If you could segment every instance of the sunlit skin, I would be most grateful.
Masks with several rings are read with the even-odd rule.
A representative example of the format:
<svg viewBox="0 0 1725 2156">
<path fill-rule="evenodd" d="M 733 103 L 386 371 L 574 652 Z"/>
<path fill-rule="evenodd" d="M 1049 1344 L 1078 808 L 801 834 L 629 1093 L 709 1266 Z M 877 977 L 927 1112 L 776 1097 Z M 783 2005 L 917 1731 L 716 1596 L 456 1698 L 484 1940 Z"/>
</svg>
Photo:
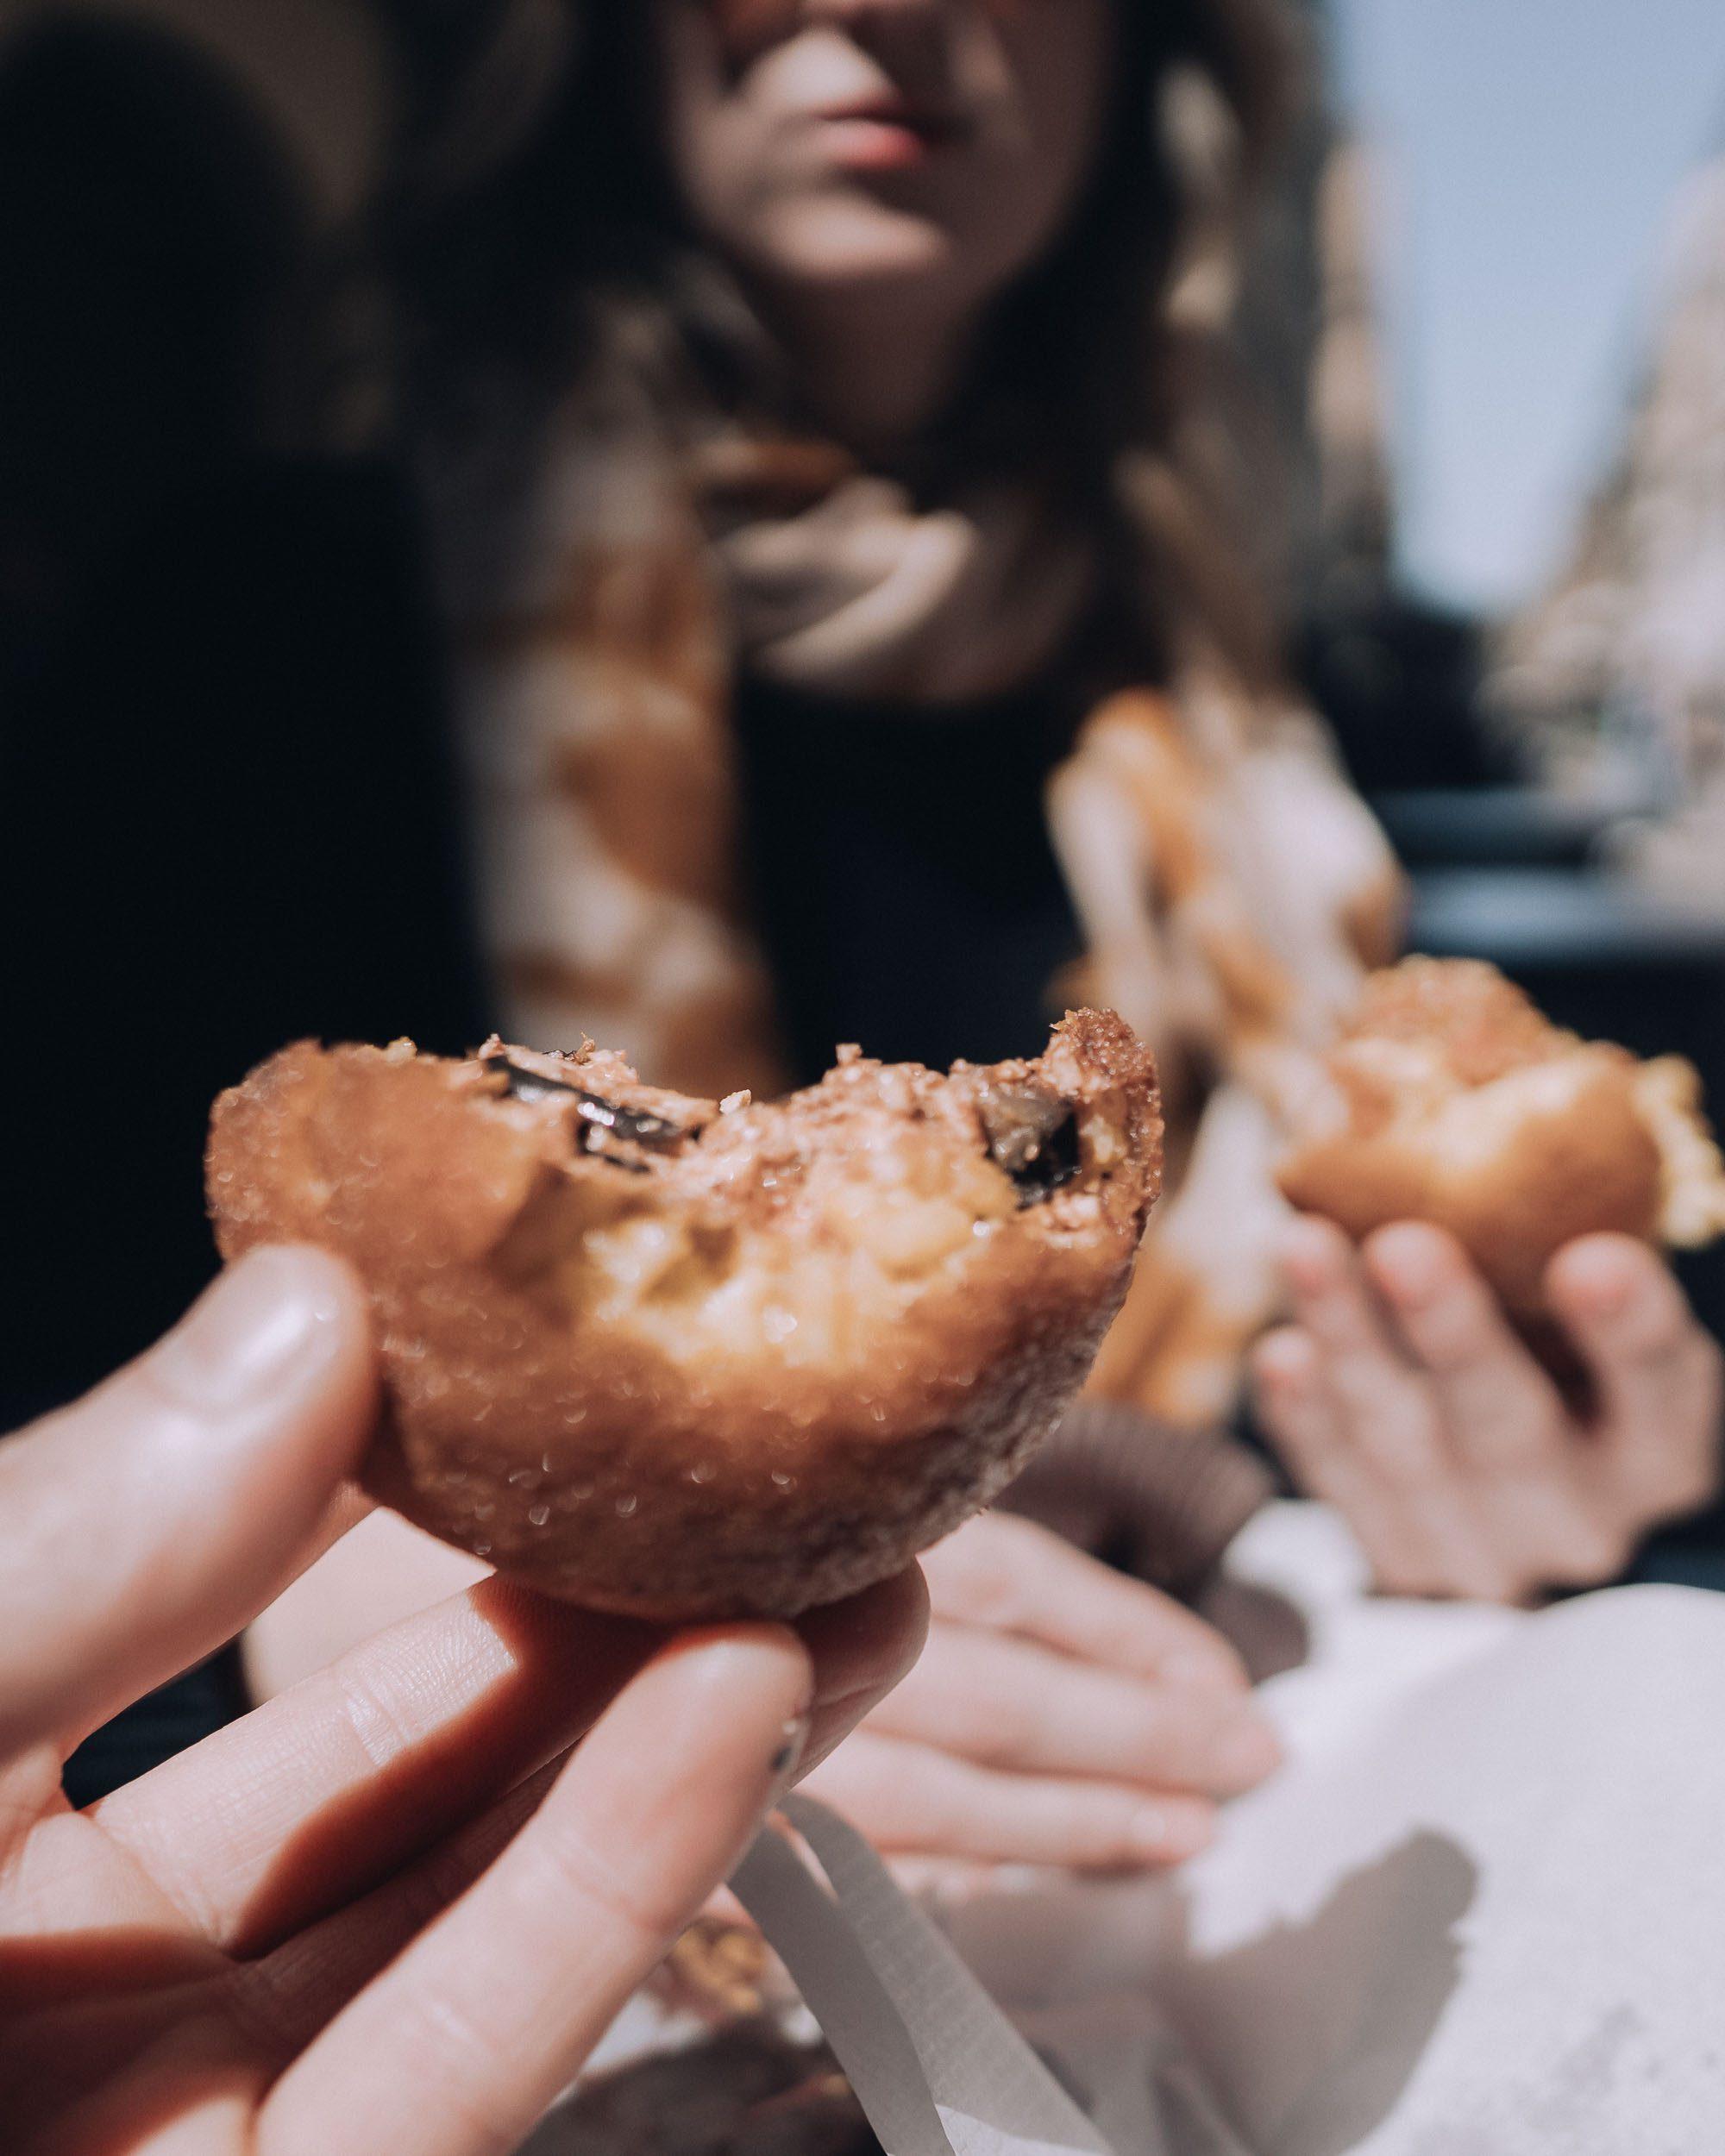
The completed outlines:
<svg viewBox="0 0 1725 2156">
<path fill-rule="evenodd" d="M 1580 1412 L 1527 1349 L 1461 1247 L 1440 1229 L 1414 1222 L 1383 1228 L 1358 1253 L 1331 1223 L 1308 1219 L 1290 1230 L 1283 1254 L 1295 1320 L 1262 1342 L 1255 1361 L 1259 1414 L 1304 1488 L 1339 1507 L 1362 1542 L 1379 1586 L 1390 1592 L 1527 1602 L 1554 1589 L 1605 1586 L 1619 1576 L 1649 1530 L 1709 1503 L 1720 1481 L 1722 1357 L 1663 1261 L 1648 1247 L 1620 1235 L 1584 1237 L 1558 1254 L 1547 1272 L 1547 1304 L 1592 1382 L 1593 1404 Z"/>
<path fill-rule="evenodd" d="M 565 1608 L 488 1579 L 365 1639 L 331 1667 L 81 1814 L 60 1793 L 60 1765 L 78 1739 L 126 1702 L 209 1653 L 317 1551 L 375 1421 L 379 1391 L 364 1294 L 332 1259 L 312 1250 L 276 1250 L 243 1260 L 161 1347 L 76 1407 L 0 1444 L 0 2134 L 9 2156 L 113 2156 L 144 2147 L 241 2156 L 358 2156 L 389 2147 L 426 2156 L 486 2156 L 517 2145 L 756 1832 L 769 1804 L 905 1671 L 921 1642 L 926 1601 L 914 1573 L 789 1629 L 737 1624 L 681 1634 Z"/>
</svg>

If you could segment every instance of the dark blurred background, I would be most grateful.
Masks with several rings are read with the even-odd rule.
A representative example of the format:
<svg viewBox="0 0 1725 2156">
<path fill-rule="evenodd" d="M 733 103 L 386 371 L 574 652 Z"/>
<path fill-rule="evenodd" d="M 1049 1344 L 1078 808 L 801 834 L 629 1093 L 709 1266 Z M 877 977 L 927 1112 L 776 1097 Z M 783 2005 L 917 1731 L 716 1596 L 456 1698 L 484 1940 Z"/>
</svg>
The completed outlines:
<svg viewBox="0 0 1725 2156">
<path fill-rule="evenodd" d="M 197 1177 L 205 1100 L 271 1045 L 301 1033 L 363 1036 L 411 1031 L 454 1044 L 483 1030 L 476 989 L 460 975 L 453 824 L 425 736 L 441 737 L 442 684 L 416 530 L 398 476 L 375 455 L 344 454 L 319 395 L 332 355 L 323 251 L 359 198 L 387 118 L 382 52 L 348 9 L 235 7 L 34 10 L 0 45 L 0 279 L 13 300 L 0 353 L 0 673 L 9 1001 L 22 1037 L 11 1080 L 26 1280 L 5 1380 L 10 1418 L 78 1388 L 171 1319 L 211 1269 Z M 352 780 L 331 803 L 330 768 Z"/>
</svg>

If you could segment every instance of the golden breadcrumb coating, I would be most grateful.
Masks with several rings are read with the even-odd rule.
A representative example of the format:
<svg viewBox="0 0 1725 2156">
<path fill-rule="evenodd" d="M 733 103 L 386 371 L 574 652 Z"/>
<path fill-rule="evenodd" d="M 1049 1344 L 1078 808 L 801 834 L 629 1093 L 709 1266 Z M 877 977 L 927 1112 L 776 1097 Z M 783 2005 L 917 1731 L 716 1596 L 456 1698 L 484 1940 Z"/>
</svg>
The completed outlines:
<svg viewBox="0 0 1725 2156">
<path fill-rule="evenodd" d="M 366 1480 L 412 1520 L 546 1591 L 596 1607 L 664 1618 L 796 1612 L 884 1578 L 994 1495 L 1076 1391 L 1121 1297 L 1159 1177 L 1161 1125 L 1151 1059 L 1117 1018 L 1084 1011 L 1066 1018 L 1040 1058 L 941 1075 L 845 1052 L 819 1084 L 775 1103 L 697 1101 L 643 1085 L 615 1054 L 539 1055 L 493 1043 L 465 1062 L 392 1049 L 289 1047 L 216 1104 L 208 1158 L 208 1196 L 224 1256 L 266 1241 L 310 1240 L 348 1259 L 372 1294 L 390 1413 Z"/>
</svg>

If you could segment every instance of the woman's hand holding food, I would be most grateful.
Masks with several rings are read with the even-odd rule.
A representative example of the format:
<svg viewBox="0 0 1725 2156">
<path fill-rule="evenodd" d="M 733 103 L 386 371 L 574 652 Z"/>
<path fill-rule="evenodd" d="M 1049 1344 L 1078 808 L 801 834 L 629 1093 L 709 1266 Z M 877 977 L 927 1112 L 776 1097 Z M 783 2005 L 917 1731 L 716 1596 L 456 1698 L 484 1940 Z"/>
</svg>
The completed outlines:
<svg viewBox="0 0 1725 2156">
<path fill-rule="evenodd" d="M 924 1603 L 913 1575 L 802 1625 L 715 1626 L 681 1636 L 552 1604 L 491 1579 L 363 1641 L 330 1668 L 81 1814 L 60 1794 L 66 1752 L 114 1710 L 217 1646 L 302 1567 L 370 1434 L 378 1396 L 363 1299 L 341 1265 L 309 1250 L 267 1250 L 235 1267 L 167 1341 L 81 1403 L 0 1445 L 0 2109 L 8 2150 L 375 2151 L 466 2152 L 513 2147 L 739 1853 L 787 1778 L 825 1752 L 900 1673 L 919 1642 Z"/>
<path fill-rule="evenodd" d="M 1442 1231 L 1418 1222 L 1389 1225 L 1370 1237 L 1359 1251 L 1331 1224 L 1308 1217 L 1291 1230 L 1283 1257 L 1295 1321 L 1262 1342 L 1255 1363 L 1261 1420 L 1306 1489 L 1338 1506 L 1360 1539 L 1383 1591 L 1523 1601 L 1546 1589 L 1599 1585 L 1616 1578 L 1648 1530 L 1709 1503 L 1720 1484 L 1722 1359 L 1661 1258 L 1643 1244 L 1621 1235 L 1585 1236 L 1559 1251 L 1547 1273 L 1548 1306 L 1588 1377 L 1593 1401 L 1580 1413 L 1526 1346 L 1459 1246 Z"/>
<path fill-rule="evenodd" d="M 969 1522 L 924 1557 L 934 1620 L 919 1665 L 810 1779 L 811 1791 L 831 1801 L 885 1851 L 963 1865 L 1013 1862 L 1110 1869 L 1166 1863 L 1192 1855 L 1210 1839 L 1216 1799 L 1249 1789 L 1277 1763 L 1277 1744 L 1251 1702 L 1244 1668 L 1226 1640 L 1179 1604 L 1095 1561 L 1031 1521 L 991 1514 Z"/>
</svg>

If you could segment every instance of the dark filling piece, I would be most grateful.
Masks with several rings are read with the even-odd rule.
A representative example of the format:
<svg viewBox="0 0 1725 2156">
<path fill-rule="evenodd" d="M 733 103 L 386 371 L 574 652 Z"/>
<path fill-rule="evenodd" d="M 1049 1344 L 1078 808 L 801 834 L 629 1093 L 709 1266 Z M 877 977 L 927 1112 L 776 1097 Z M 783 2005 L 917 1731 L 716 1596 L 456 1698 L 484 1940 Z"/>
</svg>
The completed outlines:
<svg viewBox="0 0 1725 2156">
<path fill-rule="evenodd" d="M 1078 1175 L 1081 1165 L 1076 1112 L 1067 1102 L 1034 1085 L 1005 1082 L 985 1088 L 979 1100 L 979 1112 L 992 1157 L 1017 1186 L 1021 1207 L 1044 1200 Z"/>
<path fill-rule="evenodd" d="M 622 1106 L 573 1084 L 518 1066 L 505 1057 L 491 1058 L 491 1067 L 505 1076 L 508 1097 L 531 1103 L 573 1097 L 578 1114 L 587 1127 L 582 1137 L 588 1149 L 601 1134 L 650 1150 L 671 1150 L 689 1134 L 683 1127 L 657 1115 Z"/>
<path fill-rule="evenodd" d="M 987 1087 L 979 1097 L 978 1110 L 992 1157 L 1017 1187 L 1021 1208 L 1046 1200 L 1080 1174 L 1081 1163 L 1076 1116 L 1071 1106 L 1057 1095 L 1028 1083 L 1003 1083 Z M 661 1153 L 674 1150 L 691 1132 L 686 1128 L 650 1112 L 629 1109 L 568 1081 L 516 1065 L 505 1056 L 492 1056 L 488 1066 L 504 1077 L 507 1096 L 529 1103 L 573 1098 L 583 1125 L 583 1150 L 609 1152 L 609 1141 Z M 610 1154 L 622 1166 L 637 1165 L 624 1156 Z"/>
</svg>

